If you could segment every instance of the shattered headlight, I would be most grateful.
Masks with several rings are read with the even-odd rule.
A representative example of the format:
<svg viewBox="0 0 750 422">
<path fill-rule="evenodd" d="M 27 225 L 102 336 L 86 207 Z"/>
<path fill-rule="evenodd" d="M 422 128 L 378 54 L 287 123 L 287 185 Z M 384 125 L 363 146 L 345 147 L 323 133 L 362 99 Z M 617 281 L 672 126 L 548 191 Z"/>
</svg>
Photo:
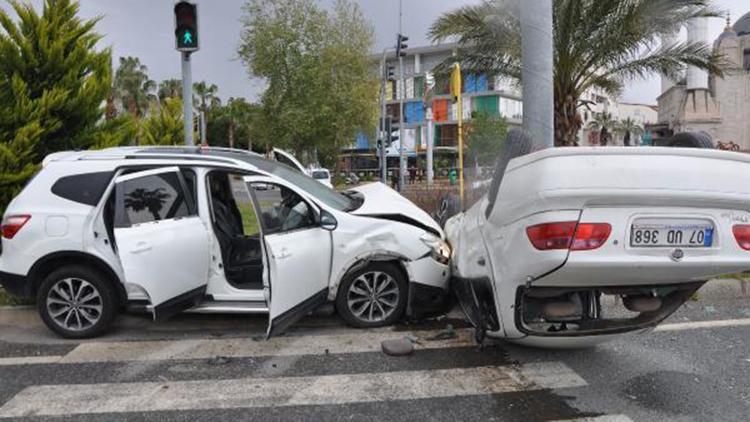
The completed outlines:
<svg viewBox="0 0 750 422">
<path fill-rule="evenodd" d="M 448 264 L 450 260 L 451 252 L 451 248 L 445 241 L 438 237 L 432 234 L 426 233 L 420 237 L 420 240 L 427 246 L 431 249 L 431 254 L 432 258 L 442 264 Z"/>
</svg>

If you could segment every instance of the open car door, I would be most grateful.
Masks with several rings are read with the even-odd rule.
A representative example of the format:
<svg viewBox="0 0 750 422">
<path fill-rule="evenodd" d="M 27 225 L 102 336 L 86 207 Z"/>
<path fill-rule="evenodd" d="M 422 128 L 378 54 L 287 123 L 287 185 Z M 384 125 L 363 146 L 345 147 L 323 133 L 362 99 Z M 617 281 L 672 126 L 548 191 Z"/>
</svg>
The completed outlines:
<svg viewBox="0 0 750 422">
<path fill-rule="evenodd" d="M 304 174 L 308 174 L 305 168 L 294 156 L 294 155 L 286 151 L 277 148 L 273 148 L 272 153 L 273 159 L 294 169 L 299 171 Z"/>
<path fill-rule="evenodd" d="M 269 322 L 267 338 L 280 334 L 292 324 L 326 302 L 328 296 L 331 265 L 332 243 L 331 232 L 321 227 L 317 211 L 310 202 L 306 200 L 291 187 L 264 177 L 252 176 L 244 178 L 254 198 L 260 219 L 269 270 L 264 278 L 264 287 L 269 306 Z"/>
<path fill-rule="evenodd" d="M 198 216 L 193 193 L 188 189 L 180 169 L 175 166 L 123 175 L 115 180 L 115 203 L 114 236 L 126 283 L 137 285 L 145 291 L 150 299 L 154 320 L 163 320 L 197 304 L 202 299 L 207 285 L 210 259 L 208 230 Z"/>
</svg>

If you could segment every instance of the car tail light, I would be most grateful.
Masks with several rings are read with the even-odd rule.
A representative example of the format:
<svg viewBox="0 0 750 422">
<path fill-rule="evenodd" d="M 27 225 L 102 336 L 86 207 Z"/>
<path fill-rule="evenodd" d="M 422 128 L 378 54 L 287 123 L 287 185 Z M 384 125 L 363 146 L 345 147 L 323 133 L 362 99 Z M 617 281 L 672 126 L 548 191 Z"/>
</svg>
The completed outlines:
<svg viewBox="0 0 750 422">
<path fill-rule="evenodd" d="M 579 223 L 575 221 L 563 222 L 547 223 L 531 226 L 526 229 L 527 235 L 533 246 L 539 250 L 554 250 L 559 249 L 582 250 L 590 250 L 598 248 L 604 244 L 608 238 L 611 232 L 611 225 L 606 223 Z"/>
<path fill-rule="evenodd" d="M 601 247 L 607 240 L 611 232 L 611 225 L 606 223 L 580 223 L 577 227 L 573 241 L 570 250 L 592 250 Z"/>
<path fill-rule="evenodd" d="M 527 235 L 532 244 L 536 249 L 541 250 L 569 249 L 574 235 L 577 223 L 575 220 L 570 222 L 563 222 L 547 223 L 531 226 L 526 229 Z"/>
<path fill-rule="evenodd" d="M 750 250 L 750 225 L 734 225 L 733 228 L 733 233 L 736 240 L 738 244 L 742 249 L 746 250 Z"/>
<path fill-rule="evenodd" d="M 2 224 L 2 236 L 7 239 L 12 239 L 30 219 L 32 217 L 29 215 L 12 215 L 5 218 Z"/>
</svg>

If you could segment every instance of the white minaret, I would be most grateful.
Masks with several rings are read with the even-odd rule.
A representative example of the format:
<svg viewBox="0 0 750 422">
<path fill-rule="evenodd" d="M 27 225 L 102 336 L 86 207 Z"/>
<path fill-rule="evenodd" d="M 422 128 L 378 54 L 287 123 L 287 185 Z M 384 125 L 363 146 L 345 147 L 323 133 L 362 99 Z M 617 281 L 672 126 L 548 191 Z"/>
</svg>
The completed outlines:
<svg viewBox="0 0 750 422">
<path fill-rule="evenodd" d="M 707 26 L 708 22 L 706 16 L 689 19 L 687 29 L 688 39 L 688 43 L 694 43 L 701 42 L 707 45 L 708 41 L 708 30 Z M 687 90 L 700 89 L 708 89 L 708 73 L 704 70 L 698 68 L 694 66 L 689 66 L 687 70 Z"/>
<path fill-rule="evenodd" d="M 675 31 L 662 34 L 661 41 L 662 49 L 668 48 L 674 46 L 678 41 L 678 33 L 679 32 Z M 676 84 L 675 80 L 665 75 L 661 75 L 661 92 L 662 94 L 666 92 L 670 89 Z"/>
</svg>

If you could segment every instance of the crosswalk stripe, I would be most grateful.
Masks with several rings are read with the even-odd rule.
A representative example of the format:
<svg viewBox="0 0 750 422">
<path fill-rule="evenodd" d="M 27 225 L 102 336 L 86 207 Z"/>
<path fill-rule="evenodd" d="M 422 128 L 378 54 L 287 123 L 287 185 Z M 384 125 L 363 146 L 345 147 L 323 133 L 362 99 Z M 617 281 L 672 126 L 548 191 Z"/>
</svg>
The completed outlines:
<svg viewBox="0 0 750 422">
<path fill-rule="evenodd" d="M 39 364 L 45 364 L 56 363 L 61 360 L 63 356 L 54 356 L 38 356 L 16 357 L 6 357 L 0 358 L 0 366 L 20 365 Z"/>
<path fill-rule="evenodd" d="M 167 340 L 123 342 L 101 342 L 83 343 L 61 358 L 58 363 L 78 363 L 124 361 L 146 361 L 184 359 L 203 359 L 217 356 L 236 357 L 315 355 L 372 352 L 381 350 L 381 341 L 389 339 L 396 339 L 408 336 L 418 339 L 414 349 L 434 349 L 475 346 L 471 329 L 457 329 L 455 338 L 443 340 L 427 340 L 439 331 L 407 332 L 379 332 L 361 331 L 332 335 L 300 336 L 278 337 L 269 341 L 246 338 Z"/>
<path fill-rule="evenodd" d="M 578 418 L 554 421 L 552 422 L 633 422 L 632 419 L 625 415 L 603 415 L 604 416 Z"/>
<path fill-rule="evenodd" d="M 458 368 L 435 370 L 333 375 L 310 377 L 256 378 L 191 381 L 53 385 L 27 387 L 0 408 L 0 417 L 18 417 L 28 415 L 54 416 L 79 414 L 143 412 L 177 410 L 221 409 L 311 405 L 328 405 L 492 394 L 532 390 L 577 387 L 585 386 L 586 382 L 562 362 L 550 362 L 519 365 Z"/>
<path fill-rule="evenodd" d="M 695 321 L 676 323 L 664 324 L 657 326 L 654 330 L 655 332 L 666 331 L 677 331 L 695 329 L 733 327 L 750 326 L 750 318 L 745 318 L 743 319 L 715 320 L 705 321 Z"/>
</svg>

